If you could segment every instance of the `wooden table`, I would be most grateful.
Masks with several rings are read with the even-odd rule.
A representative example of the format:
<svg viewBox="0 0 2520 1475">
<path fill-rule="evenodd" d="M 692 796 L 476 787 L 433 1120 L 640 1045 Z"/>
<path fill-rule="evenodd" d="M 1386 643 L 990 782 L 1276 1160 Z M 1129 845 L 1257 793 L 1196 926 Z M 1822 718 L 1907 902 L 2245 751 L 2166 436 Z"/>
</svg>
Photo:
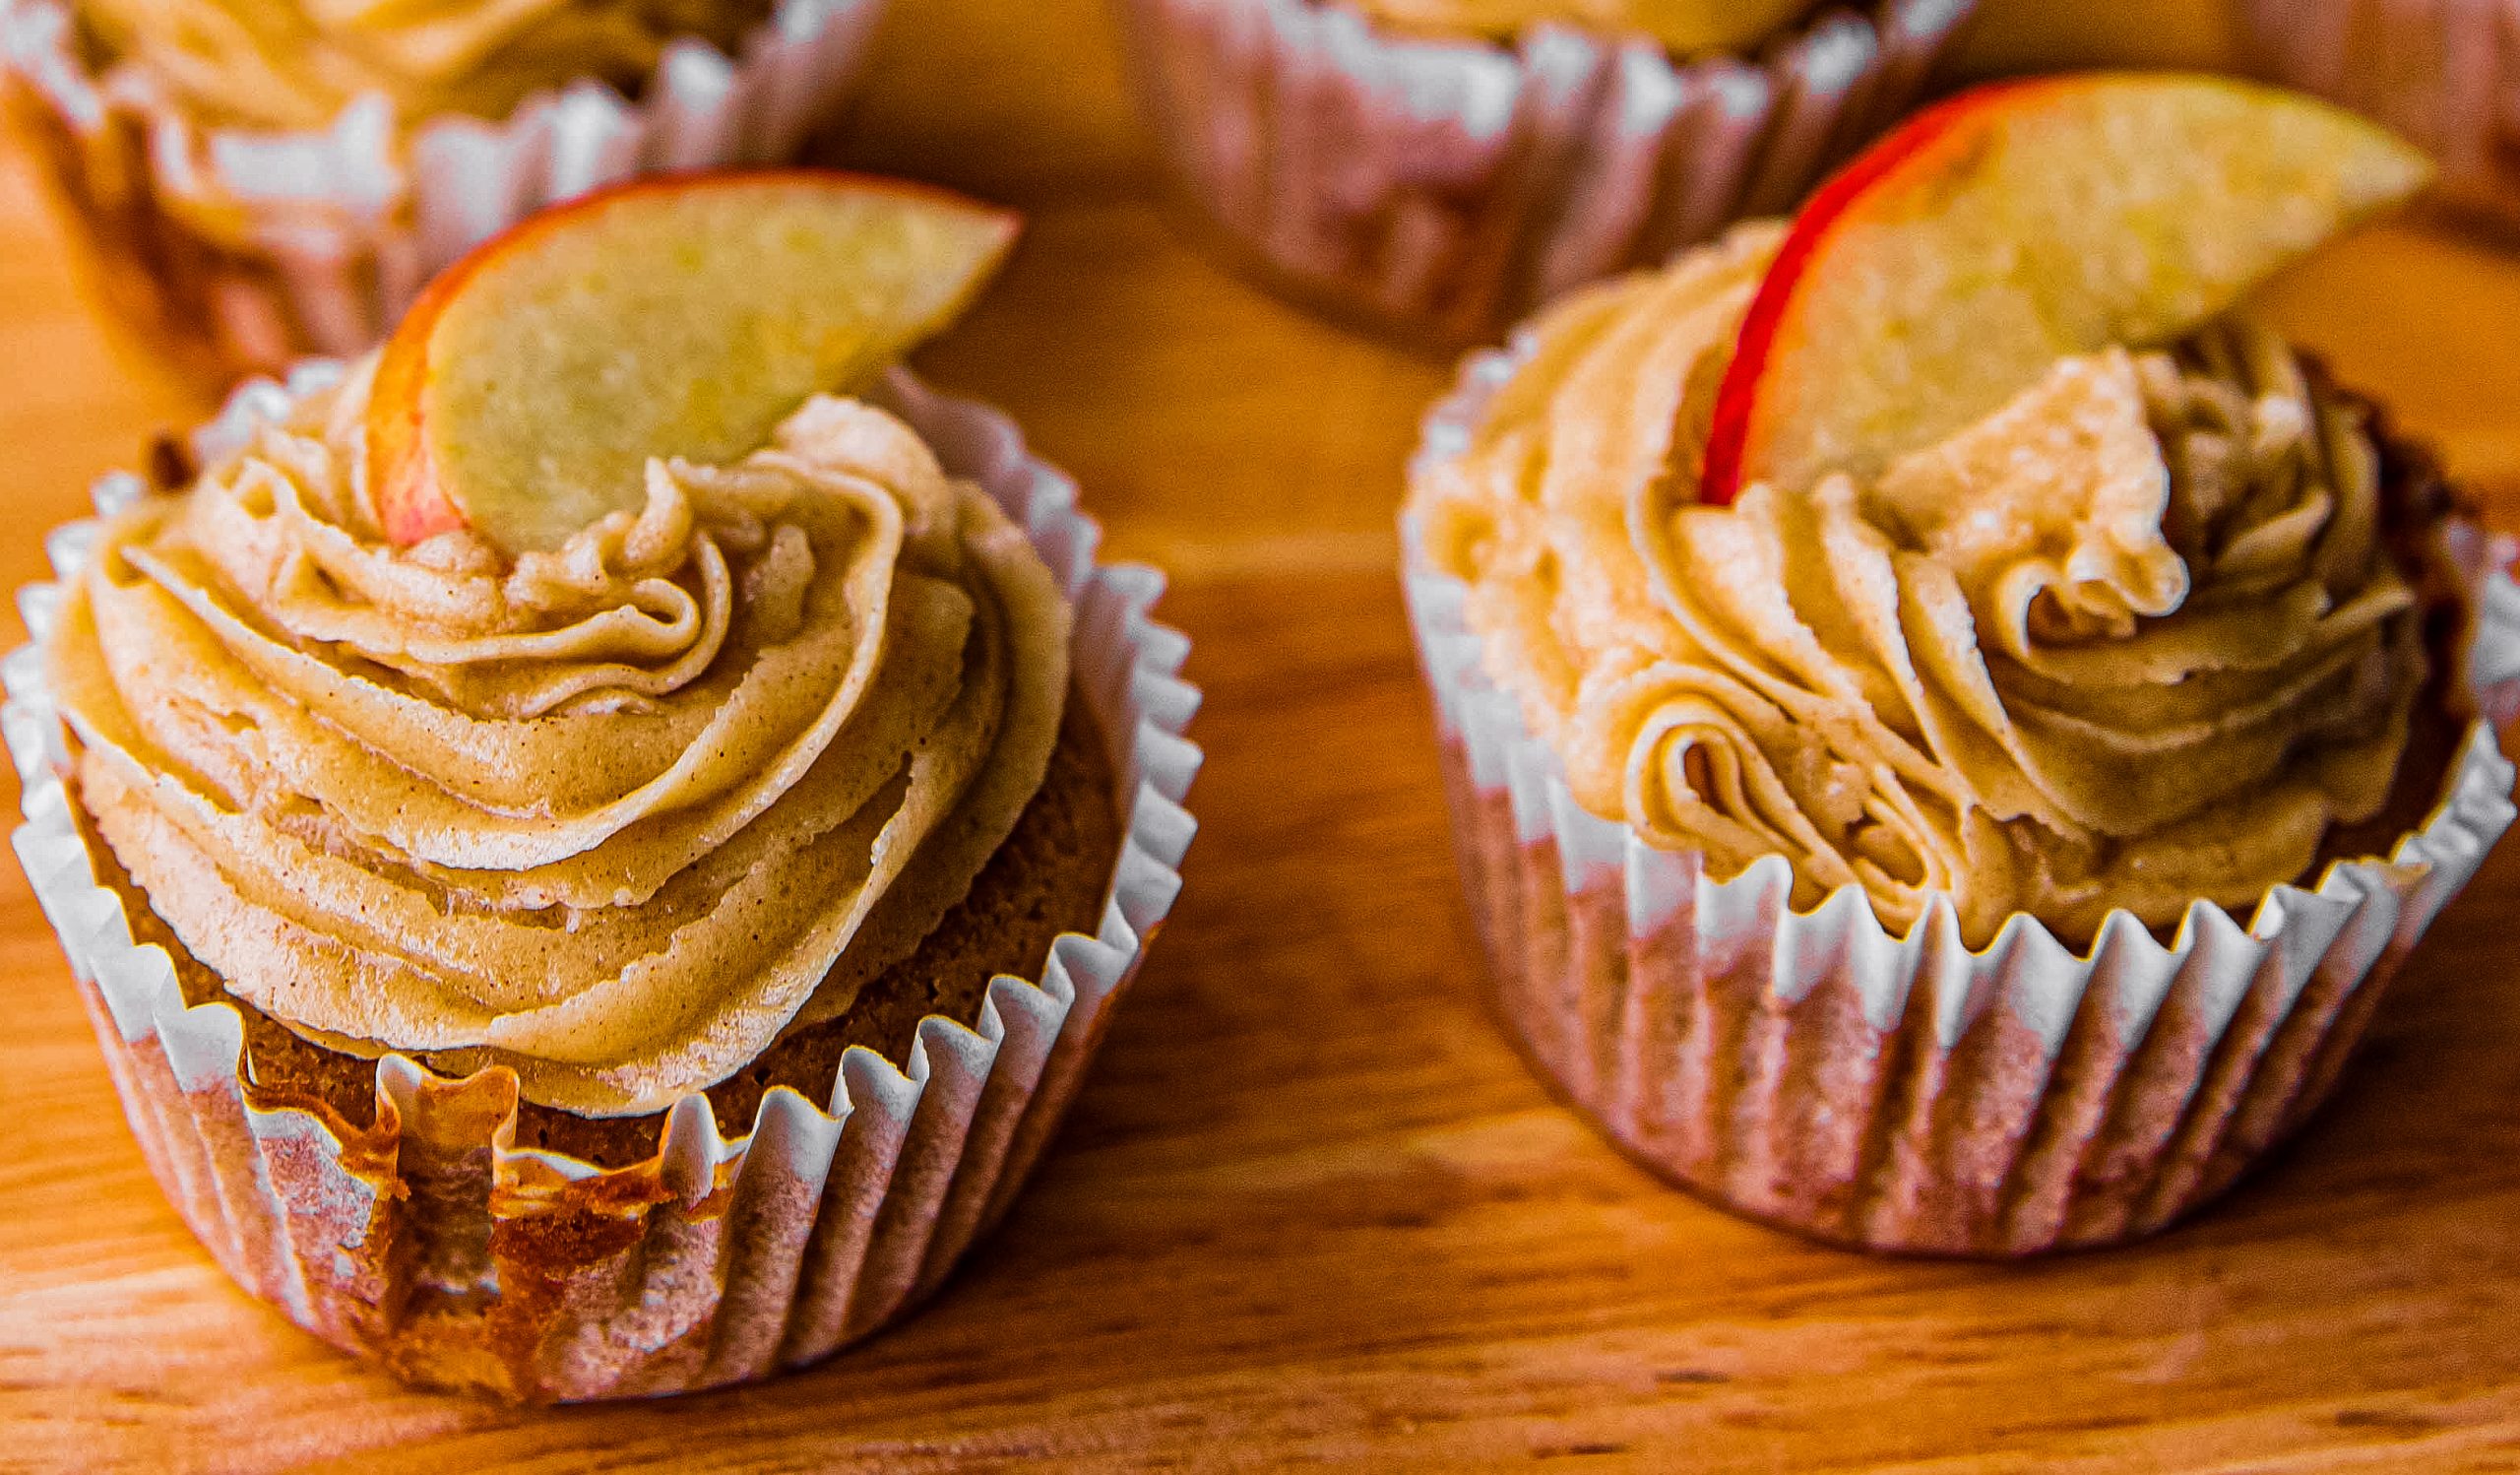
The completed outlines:
<svg viewBox="0 0 2520 1475">
<path fill-rule="evenodd" d="M 1002 404 L 1082 481 L 1118 553 L 1166 566 L 1208 700 L 1192 881 L 1057 1148 L 1009 1222 L 922 1316 L 817 1371 L 744 1390 L 652 1404 L 530 1413 L 409 1391 L 341 1358 L 230 1287 L 160 1199 L 132 1145 L 58 953 L 12 866 L 0 883 L 0 1469 L 759 1469 L 1503 1467 L 1559 1459 L 1590 1469 L 2211 1470 L 2509 1469 L 2520 1463 L 2520 993 L 2512 981 L 2520 845 L 2508 846 L 2434 929 L 2341 1095 L 2299 1143 L 2204 1219 L 2142 1248 L 2011 1268 L 1866 1259 L 1743 1224 L 1649 1181 L 1549 1101 L 1481 1014 L 1446 852 L 1429 730 L 1392 579 L 1394 507 L 1415 419 L 1447 371 L 1315 323 L 1244 288 L 1178 244 L 1156 208 L 1096 0 L 903 0 L 854 154 L 1032 207 L 1034 231 L 1004 283 L 923 365 L 944 386 Z M 2281 316 L 2440 442 L 2509 526 L 2520 526 L 2520 267 L 2468 244 L 2397 229 L 2346 244 L 2275 293 Z M 80 306 L 25 159 L 0 156 L 0 582 L 40 576 L 39 531 L 83 507 L 84 483 L 197 408 L 109 345 Z"/>
</svg>

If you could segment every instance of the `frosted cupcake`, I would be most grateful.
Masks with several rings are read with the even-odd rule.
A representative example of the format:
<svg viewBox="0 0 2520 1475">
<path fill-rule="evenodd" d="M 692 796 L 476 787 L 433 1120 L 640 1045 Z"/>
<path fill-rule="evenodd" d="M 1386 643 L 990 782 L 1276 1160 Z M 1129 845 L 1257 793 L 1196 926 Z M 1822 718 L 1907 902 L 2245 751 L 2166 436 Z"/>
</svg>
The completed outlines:
<svg viewBox="0 0 2520 1475">
<path fill-rule="evenodd" d="M 2520 659 L 2509 599 L 2428 463 L 2237 303 L 2249 287 L 2334 230 L 2421 186 L 2424 161 L 2392 138 L 2307 99 L 2208 80 L 2097 76 L 1981 90 L 1920 116 L 1829 183 L 1795 222 L 1748 224 L 1664 269 L 1580 292 L 1472 368 L 1430 424 L 1409 502 L 1411 605 L 1440 711 L 1465 872 L 1505 1020 L 1554 1084 L 1641 1162 L 1753 1216 L 1867 1248 L 1997 1255 L 2112 1242 L 2160 1228 L 2214 1194 L 2315 1107 L 2406 951 L 2509 821 L 2511 775 L 2473 700 Z"/>
<path fill-rule="evenodd" d="M 1900 0 L 1820 12 L 1798 0 L 1120 0 L 1142 106 L 1181 190 L 1228 250 L 1296 296 L 1423 342 L 1456 347 L 1479 342 L 1568 287 L 1665 257 L 1735 221 L 1789 209 L 1823 171 L 1907 110 L 1970 18 L 1975 0 Z"/>
<path fill-rule="evenodd" d="M 214 382 L 284 367 L 302 353 L 349 354 L 376 343 L 429 276 L 476 243 L 540 206 L 641 171 L 787 160 L 840 109 L 880 11 L 880 0 L 667 0 L 574 6 L 451 4 L 407 9 L 237 3 L 233 0 L 9 0 L 0 7 L 0 42 L 20 122 L 43 144 L 59 193 L 115 307 Z"/>
<path fill-rule="evenodd" d="M 41 653 L 13 663 L 9 736 L 31 780 L 20 854 L 90 995 L 127 1111 L 168 1196 L 234 1278 L 313 1331 L 417 1381 L 538 1401 L 668 1391 L 738 1380 L 820 1357 L 913 1305 L 1003 1209 L 1055 1122 L 1177 880 L 1189 768 L 1178 639 L 1148 624 L 1145 572 L 1098 567 L 1069 483 L 1027 458 L 1004 420 L 893 376 L 865 398 L 835 397 L 949 317 L 1008 244 L 1011 221 L 949 197 L 793 171 L 633 187 L 536 220 L 459 266 L 379 354 L 240 397 L 200 440 L 200 474 L 158 494 L 119 489 L 59 545 L 65 582 L 35 599 Z"/>
</svg>

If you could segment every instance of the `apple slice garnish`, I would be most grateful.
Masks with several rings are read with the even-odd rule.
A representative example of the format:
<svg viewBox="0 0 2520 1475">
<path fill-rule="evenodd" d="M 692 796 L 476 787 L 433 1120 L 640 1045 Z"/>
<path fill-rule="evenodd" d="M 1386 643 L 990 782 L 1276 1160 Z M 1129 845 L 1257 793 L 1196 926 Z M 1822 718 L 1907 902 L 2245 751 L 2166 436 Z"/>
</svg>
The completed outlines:
<svg viewBox="0 0 2520 1475">
<path fill-rule="evenodd" d="M 2417 192 L 2431 174 L 2426 157 L 2382 128 L 2315 99 L 2235 80 L 2163 74 L 2094 74 L 1986 85 L 1925 110 L 1873 146 L 1823 186 L 1799 212 L 1748 309 L 1713 407 L 1700 497 L 1723 506 L 1751 481 L 1807 488 L 1832 471 L 1873 478 L 1902 453 L 1935 443 L 1999 407 L 2064 355 L 2164 343 L 2194 329 L 2335 232 Z"/>
<path fill-rule="evenodd" d="M 369 477 L 386 536 L 405 546 L 464 527 L 510 553 L 552 549 L 607 512 L 645 504 L 644 467 L 652 455 L 728 462 L 765 444 L 776 424 L 814 392 L 848 390 L 951 321 L 1003 261 L 1021 225 L 1017 215 L 921 185 L 824 170 L 781 169 L 652 178 L 594 194 L 538 214 L 475 249 L 432 282 L 389 340 L 377 366 L 367 418 Z"/>
</svg>

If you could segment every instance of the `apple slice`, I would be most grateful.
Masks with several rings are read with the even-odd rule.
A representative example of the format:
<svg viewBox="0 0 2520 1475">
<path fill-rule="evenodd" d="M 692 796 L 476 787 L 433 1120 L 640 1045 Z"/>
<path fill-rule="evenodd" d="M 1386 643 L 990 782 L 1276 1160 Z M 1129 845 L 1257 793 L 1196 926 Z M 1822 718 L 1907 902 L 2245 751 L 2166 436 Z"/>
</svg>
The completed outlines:
<svg viewBox="0 0 2520 1475">
<path fill-rule="evenodd" d="M 1869 479 L 1904 452 L 1936 442 L 2003 404 L 2062 355 L 2170 341 L 2223 311 L 2270 275 L 2350 224 L 2412 196 L 2430 176 L 2426 157 L 2385 130 L 2320 101 L 2236 80 L 2161 74 L 2090 74 L 1991 85 L 1954 96 L 1896 129 L 1823 186 L 1799 213 L 1752 301 L 1715 402 L 1701 483 L 1702 499 L 1721 506 L 1753 480 L 1806 487 L 1834 470 Z"/>
<path fill-rule="evenodd" d="M 783 169 L 652 178 L 595 194 L 539 214 L 475 249 L 432 282 L 388 342 L 377 368 L 367 419 L 370 484 L 387 537 L 406 545 L 466 526 L 508 553 L 552 549 L 606 512 L 645 504 L 644 465 L 652 455 L 726 462 L 764 445 L 776 423 L 816 391 L 849 389 L 950 321 L 1002 262 L 1019 228 L 1018 216 L 925 186 L 822 170 Z"/>
</svg>

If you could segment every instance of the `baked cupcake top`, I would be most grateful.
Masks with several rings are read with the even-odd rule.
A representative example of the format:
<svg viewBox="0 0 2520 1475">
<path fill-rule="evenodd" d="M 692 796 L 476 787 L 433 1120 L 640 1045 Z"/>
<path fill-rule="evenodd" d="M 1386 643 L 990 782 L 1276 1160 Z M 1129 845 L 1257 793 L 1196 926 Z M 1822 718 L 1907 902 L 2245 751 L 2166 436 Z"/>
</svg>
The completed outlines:
<svg viewBox="0 0 2520 1475">
<path fill-rule="evenodd" d="M 1410 505 L 1432 565 L 1465 580 L 1487 666 L 1561 758 L 1576 801 L 1663 847 L 1703 851 L 1718 877 L 1773 853 L 1792 862 L 1802 906 L 1843 885 L 1862 886 L 1885 921 L 1904 928 L 1938 894 L 1952 899 L 1965 937 L 1983 943 L 2015 912 L 2083 937 L 2114 907 L 2165 927 L 2197 898 L 2240 906 L 2307 869 L 2331 826 L 2372 815 L 2390 791 L 2425 670 L 2417 599 L 2383 543 L 2376 453 L 2359 407 L 2330 392 L 2278 336 L 2227 307 L 2236 290 L 2196 291 L 2197 317 L 2156 343 L 2106 341 L 2083 352 L 2048 353 L 2002 400 L 1912 444 L 1847 445 L 1820 475 L 1774 480 L 1745 471 L 1729 505 L 1712 504 L 1708 448 L 1744 410 L 1734 377 L 1742 353 L 1763 353 L 1753 372 L 1798 373 L 1790 351 L 1747 343 L 1780 309 L 1756 306 L 1786 270 L 1850 275 L 1894 324 L 1904 307 L 1803 227 L 1762 223 L 1683 256 L 1664 271 L 1588 289 L 1544 316 L 1464 444 L 1421 465 Z M 1980 139 L 1966 177 L 1925 176 L 1943 198 L 1886 229 L 1908 251 L 1919 220 L 1968 214 L 1966 196 L 2040 160 L 1987 161 Z M 1959 332 L 1957 349 L 2000 359 L 2001 343 Z M 2247 254 L 2225 233 L 2211 249 Z"/>
<path fill-rule="evenodd" d="M 522 543 L 470 463 L 440 462 L 458 523 L 407 537 L 380 470 L 379 426 L 414 412 L 469 444 L 468 408 L 425 396 L 398 409 L 372 355 L 173 495 L 151 498 L 112 520 L 66 601 L 46 657 L 78 752 L 79 793 L 101 835 L 180 938 L 239 995 L 308 1039 L 356 1054 L 416 1053 L 450 1072 L 495 1062 L 515 1069 L 527 1100 L 596 1117 L 650 1112 L 739 1069 L 785 1030 L 836 1013 L 958 902 L 1042 781 L 1067 688 L 1068 608 L 1029 542 L 976 486 L 949 479 L 910 427 L 869 403 L 819 395 L 783 417 L 755 450 L 720 461 L 652 456 L 638 484 L 549 546 Z M 593 229 L 678 254 L 693 224 L 671 186 L 601 197 L 516 250 L 562 250 Z M 530 310 L 495 264 L 437 309 L 511 320 L 524 347 L 502 373 L 532 372 L 535 333 L 568 325 L 566 309 Z M 967 207 L 977 237 L 967 260 L 935 259 L 935 272 L 976 280 L 1005 244 L 998 218 Z M 730 400 L 776 374 L 724 359 L 686 366 Z M 769 291 L 764 316 L 809 332 L 811 316 Z M 803 199 L 774 228 L 859 204 Z M 895 342 L 933 323 L 855 323 Z M 554 477 L 577 424 L 550 424 Z M 849 311 L 901 312 L 873 290 Z M 744 185 L 708 184 L 742 209 Z M 633 279 L 656 262 L 614 260 Z"/>
<path fill-rule="evenodd" d="M 179 105 L 215 125 L 280 130 L 324 128 L 352 98 L 381 94 L 407 124 L 449 112 L 502 118 L 529 96 L 587 76 L 632 91 L 654 70 L 664 47 L 678 37 L 695 36 L 726 51 L 771 13 L 772 0 L 621 0 L 596 4 L 520 0 L 497 4 L 459 0 L 413 6 L 326 4 L 316 0 L 76 0 L 80 25 L 106 65 L 124 67 Z"/>
<path fill-rule="evenodd" d="M 1780 31 L 1811 7 L 1808 0 L 1352 0 L 1368 18 L 1400 30 L 1437 35 L 1473 35 L 1507 40 L 1540 24 L 1556 23 L 1609 32 L 1644 32 L 1681 56 L 1745 48 Z"/>
</svg>

